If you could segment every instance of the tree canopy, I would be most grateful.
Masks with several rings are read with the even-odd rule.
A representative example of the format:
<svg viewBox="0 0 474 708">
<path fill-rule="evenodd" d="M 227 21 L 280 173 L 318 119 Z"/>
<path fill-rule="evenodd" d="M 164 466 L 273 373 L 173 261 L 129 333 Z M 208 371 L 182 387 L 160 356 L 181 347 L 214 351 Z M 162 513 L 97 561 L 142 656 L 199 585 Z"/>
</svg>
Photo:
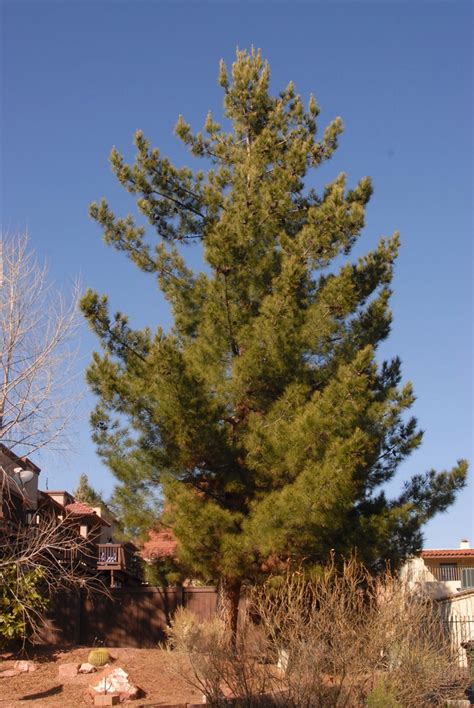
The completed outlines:
<svg viewBox="0 0 474 708">
<path fill-rule="evenodd" d="M 415 419 L 407 414 L 414 401 L 412 385 L 401 381 L 401 360 L 377 362 L 376 349 L 391 331 L 390 290 L 399 244 L 398 234 L 381 239 L 377 247 L 358 259 L 348 257 L 363 229 L 365 209 L 373 191 L 368 176 L 349 188 L 342 173 L 320 191 L 308 186 L 309 174 L 332 156 L 344 126 L 338 117 L 317 137 L 318 106 L 312 95 L 306 106 L 291 82 L 278 96 L 269 94 L 270 68 L 258 52 L 238 51 L 230 76 L 222 61 L 218 80 L 224 92 L 224 117 L 231 126 L 226 132 L 209 112 L 202 131 L 195 133 L 180 115 L 175 133 L 204 166 L 202 171 L 173 165 L 139 130 L 135 135 L 136 157 L 132 165 L 114 148 L 109 159 L 116 178 L 135 199 L 154 236 L 132 216 L 117 218 L 105 200 L 91 205 L 89 214 L 99 223 L 106 243 L 124 254 L 142 271 L 154 278 L 172 308 L 173 328 L 133 329 L 124 313 L 110 314 L 107 297 L 88 290 L 81 306 L 104 351 L 93 355 L 87 378 L 99 401 L 92 420 L 98 450 L 119 481 L 117 494 L 132 525 L 154 514 L 153 501 L 163 492 L 167 521 L 172 524 L 183 560 L 199 575 L 236 586 L 280 562 L 324 563 L 331 548 L 338 554 L 357 548 L 360 556 L 372 569 L 420 550 L 423 524 L 437 512 L 445 510 L 465 483 L 466 463 L 461 461 L 449 471 L 413 475 L 396 498 L 388 498 L 384 488 L 399 466 L 423 439 Z M 195 273 L 185 261 L 188 243 L 200 243 L 205 266 Z"/>
</svg>

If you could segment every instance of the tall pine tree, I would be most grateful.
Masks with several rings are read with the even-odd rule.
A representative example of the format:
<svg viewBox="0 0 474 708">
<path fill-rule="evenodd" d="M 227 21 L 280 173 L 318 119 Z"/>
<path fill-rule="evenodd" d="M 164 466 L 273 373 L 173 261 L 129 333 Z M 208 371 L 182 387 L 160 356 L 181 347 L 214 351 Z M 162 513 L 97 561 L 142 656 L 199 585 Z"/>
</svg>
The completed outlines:
<svg viewBox="0 0 474 708">
<path fill-rule="evenodd" d="M 89 483 L 87 474 L 81 472 L 78 485 L 73 494 L 76 500 L 87 504 L 92 507 L 105 506 L 105 504 L 101 496 Z"/>
<path fill-rule="evenodd" d="M 306 108 L 291 83 L 276 97 L 269 95 L 269 68 L 258 52 L 238 52 L 230 78 L 222 62 L 218 79 L 224 91 L 224 112 L 233 129 L 226 133 L 209 113 L 202 132 L 195 134 L 181 116 L 175 131 L 194 157 L 205 159 L 206 172 L 176 167 L 138 131 L 135 136 L 136 160 L 130 166 L 114 147 L 110 157 L 112 169 L 159 237 L 151 240 L 131 216 L 117 219 L 105 200 L 91 205 L 90 214 L 102 228 L 105 242 L 129 257 L 141 271 L 153 275 L 173 310 L 174 328 L 133 330 L 124 314 L 109 315 L 107 298 L 88 290 L 81 307 L 104 350 L 94 354 L 87 379 L 100 400 L 92 418 L 98 450 L 119 481 L 117 496 L 132 526 L 151 516 L 158 491 L 164 495 L 167 518 L 179 542 L 180 556 L 195 573 L 219 583 L 218 606 L 221 616 L 233 624 L 241 583 L 257 577 L 270 562 L 324 562 L 331 548 L 342 554 L 356 547 L 363 560 L 375 569 L 388 560 L 395 563 L 421 548 L 421 526 L 437 512 L 445 510 L 465 481 L 466 463 L 462 460 L 450 472 L 430 472 L 411 478 L 397 498 L 388 499 L 383 489 L 401 462 L 422 442 L 415 418 L 405 415 L 414 400 L 411 384 L 401 385 L 400 359 L 377 364 L 374 351 L 390 331 L 390 289 L 399 236 L 381 240 L 377 248 L 353 263 L 347 258 L 364 225 L 364 211 L 373 190 L 367 177 L 350 190 L 342 173 L 320 193 L 305 186 L 307 174 L 332 156 L 343 126 L 337 117 L 317 140 L 316 121 L 319 109 L 312 96 Z M 186 243 L 199 241 L 207 269 L 197 274 L 186 265 Z"/>
</svg>

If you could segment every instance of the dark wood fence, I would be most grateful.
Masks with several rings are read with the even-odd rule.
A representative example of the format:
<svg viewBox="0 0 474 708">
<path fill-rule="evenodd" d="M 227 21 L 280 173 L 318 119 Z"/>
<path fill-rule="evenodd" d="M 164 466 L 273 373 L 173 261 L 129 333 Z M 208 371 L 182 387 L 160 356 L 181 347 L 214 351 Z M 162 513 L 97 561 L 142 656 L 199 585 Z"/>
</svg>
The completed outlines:
<svg viewBox="0 0 474 708">
<path fill-rule="evenodd" d="M 110 596 L 99 594 L 89 597 L 77 593 L 59 597 L 52 603 L 49 614 L 50 619 L 43 635 L 43 641 L 49 644 L 61 644 L 65 642 L 89 646 L 96 644 L 103 644 L 109 647 L 123 646 L 134 647 L 153 647 L 165 639 L 165 629 L 177 607 L 184 606 L 193 612 L 200 621 L 210 618 L 214 615 L 216 606 L 216 589 L 212 587 L 163 588 L 151 587 L 137 587 L 110 590 Z"/>
<path fill-rule="evenodd" d="M 216 587 L 187 587 L 183 589 L 183 596 L 182 605 L 194 613 L 200 622 L 210 618 L 215 614 L 217 599 Z"/>
</svg>

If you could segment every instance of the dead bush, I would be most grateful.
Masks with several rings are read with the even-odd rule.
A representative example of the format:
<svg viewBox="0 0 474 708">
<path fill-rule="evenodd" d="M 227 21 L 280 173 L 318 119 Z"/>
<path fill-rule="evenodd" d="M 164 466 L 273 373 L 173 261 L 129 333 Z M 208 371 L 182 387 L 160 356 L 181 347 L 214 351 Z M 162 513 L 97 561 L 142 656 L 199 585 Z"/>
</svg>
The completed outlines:
<svg viewBox="0 0 474 708">
<path fill-rule="evenodd" d="M 184 608 L 178 608 L 169 627 L 167 648 L 173 651 L 168 665 L 172 671 L 176 671 L 189 685 L 202 691 L 208 703 L 213 706 L 226 705 L 225 697 L 230 695 L 239 697 L 239 706 L 271 705 L 268 700 L 264 700 L 264 696 L 277 688 L 278 678 L 275 668 L 265 663 L 265 658 L 268 652 L 268 641 L 264 634 L 246 616 L 240 619 L 237 635 L 234 639 L 225 628 L 223 622 L 217 618 L 200 623 L 193 614 Z"/>
<path fill-rule="evenodd" d="M 444 627 L 437 607 L 425 593 L 409 593 L 406 586 L 397 576 L 387 573 L 372 585 L 373 609 L 367 633 L 372 647 L 374 683 L 380 682 L 381 677 L 388 693 L 394 696 L 403 707 L 410 708 L 425 705 L 435 706 L 442 705 L 448 700 L 460 697 L 466 682 L 465 672 L 458 666 L 458 653 L 453 648 L 451 640 Z"/>
<path fill-rule="evenodd" d="M 444 705 L 446 700 L 460 696 L 465 679 L 459 668 L 436 609 L 426 596 L 408 594 L 404 584 L 390 571 L 375 579 L 356 559 L 349 559 L 339 571 L 332 562 L 310 580 L 303 571 L 289 573 L 283 578 L 271 579 L 262 587 L 253 589 L 251 603 L 276 653 L 285 651 L 287 668 L 281 682 L 288 691 L 288 704 L 301 708 L 354 706 L 367 706 L 367 697 L 383 691 L 387 698 L 386 705 L 399 704 L 405 708 Z"/>
<path fill-rule="evenodd" d="M 370 675 L 367 671 L 366 656 L 366 629 L 369 623 L 370 608 L 364 586 L 365 576 L 362 567 L 352 561 L 346 564 L 342 573 L 338 573 L 333 564 L 328 565 L 316 578 L 310 581 L 303 571 L 289 573 L 283 578 L 271 579 L 262 587 L 253 590 L 251 604 L 260 620 L 270 642 L 278 654 L 287 658 L 286 670 L 280 679 L 281 687 L 288 691 L 288 706 L 351 706 L 362 705 Z"/>
<path fill-rule="evenodd" d="M 248 606 L 252 622 L 247 615 L 241 622 L 234 642 L 218 619 L 200 623 L 189 611 L 178 609 L 169 632 L 169 648 L 174 649 L 173 664 L 189 684 L 201 690 L 210 704 L 216 706 L 225 705 L 224 693 L 229 692 L 238 697 L 240 706 L 281 705 L 299 708 L 333 708 L 367 706 L 413 708 L 421 706 L 443 706 L 448 699 L 460 697 L 466 678 L 459 669 L 435 607 L 425 596 L 408 594 L 401 580 L 387 572 L 382 577 L 374 578 L 356 560 L 351 559 L 338 570 L 332 562 L 311 579 L 302 570 L 272 578 L 249 593 Z"/>
</svg>

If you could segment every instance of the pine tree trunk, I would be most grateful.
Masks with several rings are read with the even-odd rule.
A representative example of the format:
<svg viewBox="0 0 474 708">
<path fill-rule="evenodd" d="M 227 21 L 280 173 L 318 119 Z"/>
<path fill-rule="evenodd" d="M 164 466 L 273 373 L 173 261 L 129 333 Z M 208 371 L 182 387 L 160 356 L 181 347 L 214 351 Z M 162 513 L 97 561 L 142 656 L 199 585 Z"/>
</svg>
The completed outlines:
<svg viewBox="0 0 474 708">
<path fill-rule="evenodd" d="M 241 581 L 230 580 L 222 576 L 219 580 L 217 590 L 217 601 L 216 614 L 218 618 L 222 620 L 226 629 L 230 631 L 233 638 L 235 639 L 237 630 L 238 613 L 241 585 Z"/>
</svg>

